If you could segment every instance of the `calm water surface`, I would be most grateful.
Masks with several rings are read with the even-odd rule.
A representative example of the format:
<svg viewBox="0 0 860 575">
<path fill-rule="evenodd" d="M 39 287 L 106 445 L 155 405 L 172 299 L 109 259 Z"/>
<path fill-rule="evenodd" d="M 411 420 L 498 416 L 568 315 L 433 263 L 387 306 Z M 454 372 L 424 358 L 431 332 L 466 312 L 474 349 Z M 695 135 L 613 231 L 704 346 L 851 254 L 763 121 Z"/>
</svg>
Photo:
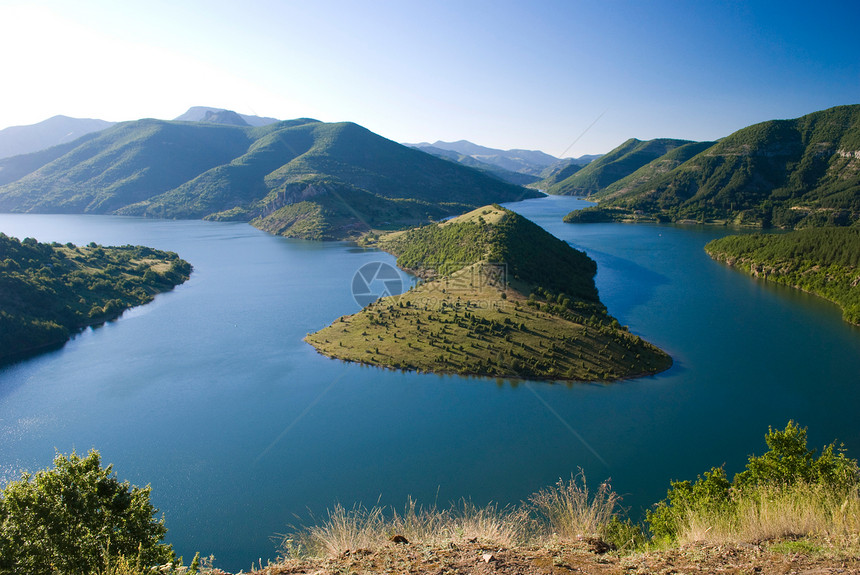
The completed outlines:
<svg viewBox="0 0 860 575">
<path fill-rule="evenodd" d="M 706 242 L 729 232 L 715 228 L 611 224 L 567 225 L 560 218 L 583 201 L 551 197 L 509 205 L 597 260 L 600 297 L 621 323 L 674 355 L 676 366 L 662 375 L 610 385 L 556 385 L 392 372 L 327 360 L 302 341 L 303 336 L 358 308 L 349 291 L 354 272 L 365 263 L 394 260 L 384 253 L 356 249 L 344 243 L 314 243 L 273 237 L 244 224 L 86 216 L 0 215 L 0 232 L 58 242 L 147 245 L 176 252 L 196 266 L 190 281 L 114 322 L 82 333 L 60 350 L 0 369 L 0 477 L 13 478 L 21 470 L 48 467 L 55 453 L 98 449 L 123 480 L 152 485 L 154 503 L 165 513 L 169 540 L 184 556 L 216 554 L 216 566 L 235 571 L 278 554 L 271 537 L 310 512 L 321 515 L 336 502 L 403 504 L 409 494 L 428 504 L 470 497 L 477 503 L 515 501 L 582 468 L 593 482 L 610 478 L 634 514 L 664 496 L 670 479 L 691 478 L 712 466 L 726 463 L 730 474 L 742 467 L 748 454 L 761 451 L 768 425 L 783 427 L 791 417 L 809 428 L 812 445 L 843 440 L 854 458 L 860 456 L 860 331 L 843 323 L 837 307 L 806 294 L 760 283 L 710 260 L 701 249 Z"/>
</svg>

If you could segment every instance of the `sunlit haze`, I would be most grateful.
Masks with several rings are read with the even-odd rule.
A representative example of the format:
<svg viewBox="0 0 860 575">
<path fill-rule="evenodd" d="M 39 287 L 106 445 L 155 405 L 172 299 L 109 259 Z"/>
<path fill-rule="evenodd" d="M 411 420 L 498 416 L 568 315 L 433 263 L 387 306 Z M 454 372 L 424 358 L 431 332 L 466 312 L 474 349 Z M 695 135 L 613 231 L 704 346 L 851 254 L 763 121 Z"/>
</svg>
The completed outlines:
<svg viewBox="0 0 860 575">
<path fill-rule="evenodd" d="M 490 147 L 539 149 L 554 155 L 602 154 L 628 138 L 716 139 L 757 121 L 798 116 L 836 105 L 860 103 L 860 36 L 856 32 L 860 6 L 853 2 L 560 2 L 440 1 L 427 2 L 275 1 L 55 1 L 37 1 L 0 3 L 0 49 L 3 55 L 0 127 L 35 123 L 57 114 L 120 121 L 149 117 L 173 119 L 197 104 L 282 119 L 310 117 L 325 121 L 354 121 L 392 140 L 407 142 L 466 139 Z"/>
</svg>

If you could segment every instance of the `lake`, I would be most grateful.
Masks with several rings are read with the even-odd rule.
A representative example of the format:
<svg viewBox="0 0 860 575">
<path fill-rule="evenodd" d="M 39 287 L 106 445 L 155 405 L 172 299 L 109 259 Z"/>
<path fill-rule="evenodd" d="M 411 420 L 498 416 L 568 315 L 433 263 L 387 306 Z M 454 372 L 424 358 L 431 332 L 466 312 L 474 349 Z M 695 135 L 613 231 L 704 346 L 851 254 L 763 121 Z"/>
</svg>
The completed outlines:
<svg viewBox="0 0 860 575">
<path fill-rule="evenodd" d="M 765 451 L 763 437 L 769 426 L 783 428 L 790 418 L 808 427 L 811 446 L 842 440 L 853 457 L 860 457 L 860 330 L 843 323 L 837 307 L 811 295 L 761 282 L 712 261 L 701 248 L 711 239 L 731 233 L 725 228 L 663 225 L 563 224 L 562 215 L 587 203 L 573 198 L 547 197 L 508 205 L 597 260 L 600 297 L 621 324 L 672 354 L 676 366 L 661 375 L 613 384 L 549 384 L 396 372 L 348 364 L 320 356 L 301 338 L 359 307 L 351 295 L 352 277 L 364 263 L 395 261 L 390 255 L 337 242 L 317 243 L 273 237 L 244 224 L 67 215 L 0 215 L 0 231 L 19 238 L 108 245 L 141 244 L 176 252 L 195 266 L 191 279 L 148 305 L 126 312 L 119 320 L 82 333 L 58 350 L 0 369 L 0 479 L 49 466 L 55 453 L 98 449 L 123 481 L 152 486 L 152 499 L 167 519 L 168 539 L 188 561 L 195 551 L 215 555 L 217 567 L 235 571 L 278 554 L 271 537 L 313 514 L 320 517 L 337 502 L 404 505 L 410 495 L 427 504 L 443 504 L 468 496 L 476 503 L 515 503 L 582 468 L 592 484 L 610 478 L 634 517 L 665 495 L 671 479 L 689 479 L 724 462 L 730 474 L 742 468 L 749 454 Z"/>
</svg>

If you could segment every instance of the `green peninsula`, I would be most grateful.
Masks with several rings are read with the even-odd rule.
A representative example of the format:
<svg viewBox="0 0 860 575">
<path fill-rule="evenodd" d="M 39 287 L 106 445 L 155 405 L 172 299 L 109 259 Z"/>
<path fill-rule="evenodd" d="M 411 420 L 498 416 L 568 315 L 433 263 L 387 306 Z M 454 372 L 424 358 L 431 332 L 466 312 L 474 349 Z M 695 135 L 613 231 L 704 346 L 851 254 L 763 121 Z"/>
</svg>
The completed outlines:
<svg viewBox="0 0 860 575">
<path fill-rule="evenodd" d="M 835 303 L 841 307 L 845 321 L 860 326 L 860 228 L 854 226 L 849 228 L 808 228 L 783 234 L 758 234 L 729 236 L 709 242 L 705 247 L 706 252 L 714 259 L 740 269 L 756 277 L 797 288 L 817 295 Z"/>
<path fill-rule="evenodd" d="M 355 314 L 342 317 L 329 326 L 305 337 L 319 352 L 332 358 L 397 369 L 498 377 L 580 381 L 613 380 L 657 373 L 671 367 L 672 359 L 661 350 L 629 332 L 607 313 L 594 285 L 596 262 L 525 218 L 496 204 L 478 209 L 445 222 L 371 238 L 367 242 L 397 256 L 397 265 L 418 275 L 422 282 L 401 295 L 381 298 Z"/>
<path fill-rule="evenodd" d="M 191 265 L 172 253 L 139 246 L 104 247 L 92 243 L 85 247 L 55 243 L 40 243 L 31 238 L 19 239 L 0 233 L 0 364 L 62 344 L 83 327 L 115 319 L 127 309 L 151 301 L 155 294 L 169 290 L 189 279 Z"/>
</svg>

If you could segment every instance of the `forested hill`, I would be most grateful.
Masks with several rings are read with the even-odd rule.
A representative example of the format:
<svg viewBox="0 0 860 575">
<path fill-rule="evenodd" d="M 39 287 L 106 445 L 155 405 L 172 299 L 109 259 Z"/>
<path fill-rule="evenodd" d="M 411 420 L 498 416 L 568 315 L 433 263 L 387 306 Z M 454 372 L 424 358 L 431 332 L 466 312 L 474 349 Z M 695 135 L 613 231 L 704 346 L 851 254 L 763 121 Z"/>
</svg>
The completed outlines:
<svg viewBox="0 0 860 575">
<path fill-rule="evenodd" d="M 724 222 L 759 226 L 798 227 L 829 225 L 847 225 L 860 219 L 860 105 L 836 107 L 790 120 L 773 120 L 747 127 L 724 138 L 668 171 L 656 170 L 637 181 L 607 185 L 594 196 L 601 204 L 601 217 L 591 213 L 590 219 L 623 219 L 645 215 L 669 221 L 689 220 Z"/>
<path fill-rule="evenodd" d="M 519 291 L 527 295 L 538 288 L 556 294 L 565 294 L 574 301 L 589 305 L 598 305 L 598 313 L 605 313 L 605 308 L 600 304 L 594 280 L 597 270 L 595 262 L 583 252 L 576 250 L 517 213 L 495 206 L 476 210 L 440 224 L 426 226 L 382 237 L 377 245 L 398 257 L 397 266 L 424 274 L 446 275 L 479 261 L 504 263 L 508 277 Z"/>
<path fill-rule="evenodd" d="M 715 259 L 743 270 L 754 276 L 814 293 L 841 306 L 845 320 L 860 326 L 860 227 L 839 227 L 811 228 L 780 234 L 760 234 L 729 236 L 708 243 L 705 248 L 708 254 Z"/>
<path fill-rule="evenodd" d="M 105 247 L 94 244 L 81 248 L 72 244 L 40 243 L 30 237 L 21 241 L 0 233 L 0 364 L 21 356 L 61 344 L 82 327 L 116 318 L 126 309 L 152 301 L 155 294 L 171 289 L 189 278 L 191 266 L 176 254 L 139 246 Z"/>
<path fill-rule="evenodd" d="M 328 327 L 305 338 L 324 355 L 346 360 L 401 369 L 506 377 L 596 381 L 638 376 L 665 370 L 673 363 L 667 354 L 621 327 L 599 300 L 594 282 L 596 264 L 588 257 L 521 216 L 496 205 L 483 207 L 445 222 L 383 236 L 374 244 L 398 256 L 398 266 L 419 272 L 425 281 L 401 295 L 382 298 L 351 316 L 341 318 Z"/>
<path fill-rule="evenodd" d="M 336 239 L 355 236 L 374 227 L 403 227 L 466 211 L 489 202 L 512 201 L 540 194 L 395 143 L 352 123 L 327 124 L 306 118 L 253 127 L 207 123 L 146 120 L 122 123 L 65 147 L 3 160 L 0 169 L 0 210 L 18 212 L 126 214 L 152 217 L 226 219 L 250 221 L 262 229 L 283 235 L 319 239 Z"/>
</svg>

